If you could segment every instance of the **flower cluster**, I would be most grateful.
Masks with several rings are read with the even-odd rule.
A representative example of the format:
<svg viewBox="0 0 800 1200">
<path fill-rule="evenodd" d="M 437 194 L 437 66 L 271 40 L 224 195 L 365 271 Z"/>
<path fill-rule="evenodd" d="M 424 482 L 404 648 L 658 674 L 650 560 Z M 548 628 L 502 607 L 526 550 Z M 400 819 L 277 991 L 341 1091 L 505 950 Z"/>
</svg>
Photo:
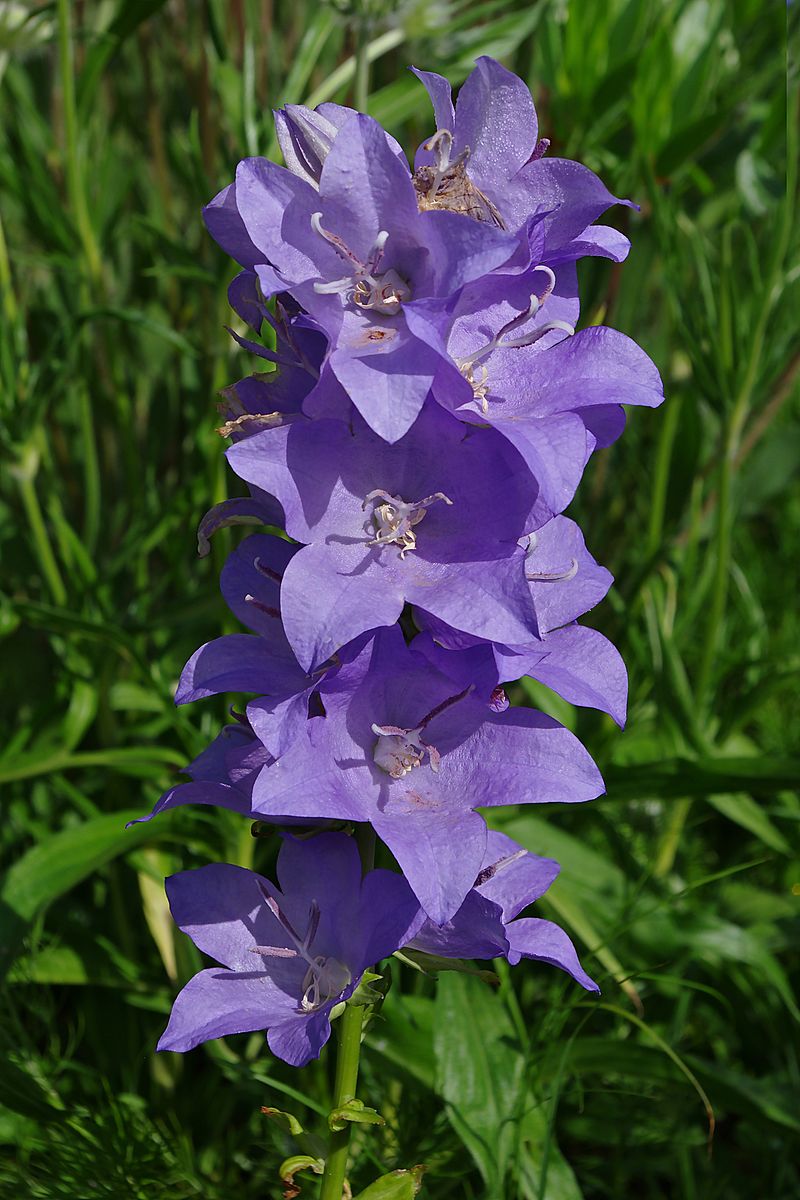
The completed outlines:
<svg viewBox="0 0 800 1200">
<path fill-rule="evenodd" d="M 624 723 L 627 683 L 620 655 L 601 634 L 576 622 L 606 594 L 612 576 L 594 561 L 575 522 L 563 516 L 591 454 L 621 434 L 626 404 L 655 406 L 663 399 L 659 372 L 634 342 L 609 328 L 575 329 L 579 313 L 576 260 L 589 254 L 622 261 L 629 245 L 619 231 L 594 223 L 616 200 L 591 170 L 548 155 L 526 85 L 490 58 L 481 58 L 453 104 L 448 82 L 418 70 L 433 104 L 435 127 L 410 168 L 398 143 L 369 117 L 338 105 L 288 106 L 275 116 L 286 167 L 252 157 L 204 211 L 208 230 L 242 268 L 229 288 L 230 303 L 252 334 L 234 338 L 273 367 L 241 380 L 223 393 L 228 462 L 250 493 L 212 509 L 200 526 L 200 552 L 220 525 L 249 522 L 286 532 L 253 532 L 232 552 L 222 573 L 221 590 L 232 612 L 251 632 L 224 636 L 199 648 L 183 670 L 177 703 L 242 691 L 254 697 L 150 814 L 186 803 L 216 804 L 285 828 L 278 860 L 279 887 L 239 867 L 217 865 L 175 876 L 167 885 L 175 921 L 222 966 L 200 972 L 179 995 L 160 1048 L 183 1050 L 222 1034 L 267 1028 L 272 1051 L 298 1066 L 317 1054 L 330 1033 L 331 1010 L 351 996 L 367 967 L 405 947 L 442 957 L 533 958 L 559 966 L 585 988 L 594 989 L 564 931 L 550 922 L 520 915 L 553 881 L 559 868 L 488 828 L 479 810 L 507 804 L 584 802 L 604 791 L 596 764 L 573 734 L 540 711 L 508 705 L 503 684 L 531 675 L 574 704 L 597 707 Z M 351 830 L 371 826 L 401 869 L 362 872 Z"/>
</svg>

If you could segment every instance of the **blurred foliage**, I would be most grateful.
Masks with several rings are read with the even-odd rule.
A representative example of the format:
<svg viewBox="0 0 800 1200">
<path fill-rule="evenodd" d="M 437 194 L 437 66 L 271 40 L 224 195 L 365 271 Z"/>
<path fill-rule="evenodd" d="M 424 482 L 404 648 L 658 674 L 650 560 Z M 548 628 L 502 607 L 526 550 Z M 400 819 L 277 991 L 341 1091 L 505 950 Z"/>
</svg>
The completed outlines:
<svg viewBox="0 0 800 1200">
<path fill-rule="evenodd" d="M 355 36 L 370 38 L 370 111 L 411 149 L 431 131 L 427 104 L 408 62 L 463 80 L 478 53 L 495 54 L 530 82 L 552 152 L 582 159 L 642 210 L 613 212 L 635 249 L 623 267 L 590 261 L 582 269 L 583 323 L 608 322 L 634 335 L 662 367 L 669 401 L 661 411 L 633 413 L 624 439 L 592 463 L 572 512 L 619 582 L 592 620 L 618 643 L 630 668 L 632 701 L 627 733 L 523 680 L 514 699 L 538 702 L 580 733 L 606 772 L 609 795 L 581 811 L 507 811 L 498 818 L 524 844 L 563 862 L 563 874 L 539 910 L 568 926 L 604 991 L 598 1002 L 553 971 L 530 964 L 502 972 L 499 989 L 460 975 L 431 980 L 400 966 L 364 1059 L 362 1098 L 384 1112 L 385 1128 L 355 1131 L 354 1192 L 384 1171 L 426 1163 L 425 1193 L 444 1199 L 793 1198 L 799 1194 L 797 961 L 799 866 L 796 858 L 800 637 L 796 592 L 800 531 L 797 311 L 800 305 L 796 210 L 797 108 L 797 7 L 751 0 L 540 0 L 410 0 L 386 5 L 255 0 L 61 0 L 46 4 L 12 2 L 0 6 L 0 492 L 3 857 L 9 868 L 0 886 L 0 945 L 6 978 L 0 1073 L 0 1193 L 3 1197 L 277 1197 L 277 1166 L 288 1154 L 319 1152 L 261 1113 L 261 1105 L 292 1109 L 311 1128 L 330 1108 L 330 1062 L 297 1073 L 270 1058 L 259 1035 L 211 1044 L 183 1058 L 152 1053 L 175 989 L 198 967 L 195 949 L 172 931 L 161 884 L 168 872 L 216 859 L 268 867 L 273 850 L 230 813 L 186 810 L 125 832 L 124 820 L 143 811 L 217 729 L 225 709 L 217 701 L 176 713 L 171 697 L 181 665 L 197 644 L 231 628 L 215 580 L 234 535 L 218 534 L 209 560 L 196 560 L 192 528 L 203 511 L 232 490 L 215 430 L 215 391 L 253 366 L 223 331 L 231 267 L 205 234 L 198 213 L 245 154 L 276 153 L 269 108 L 288 101 L 352 100 Z"/>
</svg>

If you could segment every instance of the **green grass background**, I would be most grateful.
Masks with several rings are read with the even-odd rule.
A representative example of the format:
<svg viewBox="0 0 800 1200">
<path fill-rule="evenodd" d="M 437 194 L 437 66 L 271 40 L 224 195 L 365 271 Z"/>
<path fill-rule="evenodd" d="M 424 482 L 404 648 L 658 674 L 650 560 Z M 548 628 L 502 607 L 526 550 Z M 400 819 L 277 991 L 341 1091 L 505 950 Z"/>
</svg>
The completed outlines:
<svg viewBox="0 0 800 1200">
<path fill-rule="evenodd" d="M 406 64 L 442 71 L 459 84 L 479 53 L 495 54 L 529 81 L 553 152 L 583 160 L 642 211 L 612 213 L 634 242 L 628 263 L 582 266 L 583 324 L 606 322 L 635 336 L 661 367 L 669 399 L 661 410 L 634 412 L 622 441 L 593 459 L 571 512 L 618 583 L 590 620 L 618 642 L 630 670 L 632 698 L 626 733 L 523 680 L 514 698 L 540 703 L 578 732 L 606 772 L 608 796 L 576 811 L 516 809 L 497 815 L 518 840 L 563 862 L 562 876 L 538 910 L 567 926 L 604 994 L 590 999 L 560 973 L 530 963 L 501 973 L 499 989 L 453 973 L 434 980 L 395 966 L 393 988 L 365 1049 L 362 1096 L 385 1114 L 387 1126 L 354 1135 L 353 1191 L 393 1167 L 427 1163 L 426 1195 L 478 1200 L 794 1199 L 798 1197 L 798 798 L 798 456 L 797 50 L 780 0 L 425 0 L 379 5 L 365 28 L 347 7 L 308 0 L 60 0 L 0 5 L 0 555 L 1 856 L 0 943 L 4 981 L 0 1030 L 0 1193 L 4 1198 L 278 1197 L 277 1165 L 289 1153 L 311 1149 L 330 1104 L 330 1061 L 297 1072 L 270 1058 L 259 1035 L 210 1044 L 183 1058 L 152 1053 L 176 989 L 199 966 L 192 946 L 172 930 L 163 895 L 163 875 L 216 859 L 268 867 L 274 850 L 231 813 L 187 809 L 126 833 L 125 818 L 143 813 L 223 721 L 221 701 L 176 712 L 171 699 L 180 666 L 199 643 L 234 627 L 217 593 L 217 572 L 237 533 L 224 530 L 205 561 L 195 557 L 194 526 L 207 507 L 238 488 L 224 469 L 214 403 L 216 390 L 255 366 L 225 334 L 227 284 L 234 269 L 205 234 L 198 212 L 245 154 L 275 153 L 269 108 L 284 102 L 352 101 L 356 38 L 370 43 L 370 110 L 411 150 L 431 129 L 428 103 Z M 259 1106 L 291 1109 L 313 1133 L 294 1139 Z"/>
</svg>

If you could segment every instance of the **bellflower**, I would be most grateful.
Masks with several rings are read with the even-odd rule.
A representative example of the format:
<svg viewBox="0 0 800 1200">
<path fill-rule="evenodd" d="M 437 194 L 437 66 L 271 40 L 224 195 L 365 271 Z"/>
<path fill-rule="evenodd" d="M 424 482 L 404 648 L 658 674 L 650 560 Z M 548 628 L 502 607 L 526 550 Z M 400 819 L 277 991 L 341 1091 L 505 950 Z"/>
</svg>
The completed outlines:
<svg viewBox="0 0 800 1200">
<path fill-rule="evenodd" d="M 426 408 L 407 435 L 394 445 L 387 444 L 362 422 L 302 421 L 255 434 L 227 450 L 229 462 L 240 477 L 277 498 L 284 512 L 288 535 L 307 545 L 292 557 L 283 574 L 280 602 L 286 635 L 303 669 L 316 669 L 342 646 L 365 631 L 396 622 L 405 602 L 416 604 L 456 629 L 510 645 L 526 641 L 537 632 L 519 539 L 532 528 L 531 512 L 536 499 L 536 484 L 518 454 L 492 429 L 470 429 L 434 404 Z"/>
<path fill-rule="evenodd" d="M 435 73 L 412 69 L 428 91 L 434 110 L 436 131 L 417 152 L 414 184 L 424 209 L 462 211 L 478 220 L 500 228 L 518 229 L 531 213 L 544 213 L 548 244 L 553 254 L 560 250 L 568 259 L 581 254 L 601 254 L 620 260 L 627 254 L 628 240 L 615 230 L 591 224 L 612 204 L 631 204 L 612 195 L 593 172 L 575 161 L 545 157 L 549 142 L 538 140 L 538 121 L 532 97 L 525 83 L 490 57 L 482 56 L 460 89 L 456 105 L 452 102 L 450 82 Z"/>
<path fill-rule="evenodd" d="M 480 869 L 486 848 L 486 825 L 474 808 L 512 803 L 582 802 L 600 795 L 604 787 L 596 766 L 576 738 L 554 720 L 530 709 L 512 708 L 497 714 L 468 687 L 456 688 L 452 679 L 406 645 L 398 627 L 380 631 L 355 660 L 341 668 L 324 691 L 325 717 L 311 717 L 302 734 L 282 757 L 261 771 L 252 789 L 253 810 L 269 818 L 274 814 L 370 822 L 394 855 L 428 915 L 436 922 L 447 921 L 462 903 Z"/>
<path fill-rule="evenodd" d="M 566 972 L 587 991 L 599 992 L 598 985 L 583 971 L 571 939 L 557 924 L 543 919 L 519 916 L 520 912 L 542 896 L 558 875 L 560 868 L 556 861 L 531 854 L 504 834 L 489 830 L 484 859 L 474 885 L 460 908 L 448 922 L 440 926 L 427 919 L 408 946 L 441 957 L 476 958 L 480 959 L 504 957 L 514 966 L 523 958 L 549 963 Z"/>
<path fill-rule="evenodd" d="M 425 297 L 454 295 L 460 287 L 509 261 L 520 252 L 520 239 L 498 229 L 485 229 L 450 212 L 419 212 L 408 166 L 397 156 L 380 126 L 365 115 L 353 114 L 338 131 L 321 168 L 318 189 L 295 174 L 264 159 L 248 159 L 239 164 L 235 184 L 221 192 L 204 211 L 211 235 L 248 270 L 255 271 L 264 297 L 288 291 L 331 340 L 321 385 L 344 390 L 367 421 L 385 438 L 394 441 L 405 433 L 419 412 L 435 373 L 439 356 L 411 333 L 405 319 L 406 309 Z"/>
<path fill-rule="evenodd" d="M 658 406 L 664 399 L 659 372 L 646 354 L 629 338 L 613 329 L 594 327 L 575 333 L 572 322 L 575 318 L 560 297 L 552 294 L 556 276 L 545 262 L 500 287 L 465 288 L 454 306 L 446 337 L 442 337 L 441 317 L 431 311 L 414 313 L 413 328 L 444 350 L 433 388 L 437 401 L 464 421 L 495 427 L 519 452 L 540 484 L 540 521 L 562 511 L 571 502 L 592 449 L 610 445 L 623 430 L 625 419 L 621 405 Z"/>
<path fill-rule="evenodd" d="M 384 870 L 371 871 L 362 879 L 359 853 L 352 839 L 339 833 L 322 833 L 305 842 L 286 837 L 279 853 L 277 867 L 279 886 L 248 870 L 227 864 L 211 865 L 170 877 L 166 885 L 173 918 L 199 949 L 222 965 L 201 971 L 180 991 L 157 1049 L 184 1052 L 204 1041 L 237 1033 L 265 1030 L 271 1051 L 292 1065 L 303 1066 L 318 1055 L 330 1036 L 332 1008 L 353 994 L 365 970 L 403 945 L 419 927 L 422 914 L 403 876 Z"/>
</svg>

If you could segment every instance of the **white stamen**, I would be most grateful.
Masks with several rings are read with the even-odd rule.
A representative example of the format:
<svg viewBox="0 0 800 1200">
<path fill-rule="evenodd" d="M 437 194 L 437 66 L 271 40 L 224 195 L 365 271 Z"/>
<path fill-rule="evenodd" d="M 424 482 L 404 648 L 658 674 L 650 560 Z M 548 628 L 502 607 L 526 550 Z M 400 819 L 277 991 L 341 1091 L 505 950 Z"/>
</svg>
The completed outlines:
<svg viewBox="0 0 800 1200">
<path fill-rule="evenodd" d="M 419 501 L 409 503 L 380 489 L 376 489 L 365 497 L 362 508 L 366 509 L 367 505 L 381 498 L 383 503 L 375 505 L 371 518 L 375 535 L 366 544 L 378 546 L 396 543 L 400 548 L 400 559 L 404 558 L 406 553 L 416 549 L 416 534 L 413 528 L 424 518 L 427 508 L 441 500 L 450 507 L 453 502 L 443 492 L 437 492 Z"/>
<path fill-rule="evenodd" d="M 533 270 L 545 273 L 548 281 L 542 294 L 531 294 L 528 308 L 520 312 L 503 326 L 489 341 L 465 357 L 454 361 L 472 387 L 475 399 L 479 401 L 484 413 L 488 412 L 488 367 L 481 365 L 480 375 L 476 375 L 475 366 L 497 349 L 521 348 L 532 345 L 548 333 L 556 329 L 564 331 L 570 336 L 574 336 L 575 328 L 567 322 L 556 319 L 515 338 L 505 336 L 535 317 L 554 289 L 556 280 L 553 270 L 544 264 L 540 264 Z"/>
<path fill-rule="evenodd" d="M 572 556 L 570 566 L 564 570 L 551 572 L 536 572 L 529 574 L 526 571 L 526 579 L 531 582 L 565 582 L 570 580 L 575 577 L 578 571 L 579 567 L 577 560 Z"/>
<path fill-rule="evenodd" d="M 322 226 L 320 211 L 311 215 L 310 221 L 313 231 L 326 240 L 352 267 L 351 274 L 328 281 L 319 281 L 312 284 L 316 293 L 322 295 L 342 293 L 346 301 L 351 302 L 360 308 L 377 311 L 387 315 L 395 315 L 400 309 L 402 303 L 410 298 L 411 290 L 397 272 L 391 269 L 383 274 L 375 274 L 381 259 L 390 233 L 385 230 L 380 230 L 364 264 L 340 238 Z"/>
<path fill-rule="evenodd" d="M 341 994 L 351 981 L 352 976 L 346 965 L 334 958 L 321 955 L 311 957 L 310 948 L 319 927 L 320 915 L 319 905 L 313 899 L 309 908 L 308 926 L 302 940 L 276 902 L 259 881 L 258 886 L 266 904 L 297 949 L 259 946 L 251 948 L 252 952 L 268 957 L 290 958 L 301 957 L 309 966 L 302 982 L 302 994 L 299 1007 L 301 1012 L 310 1013 Z"/>
</svg>

